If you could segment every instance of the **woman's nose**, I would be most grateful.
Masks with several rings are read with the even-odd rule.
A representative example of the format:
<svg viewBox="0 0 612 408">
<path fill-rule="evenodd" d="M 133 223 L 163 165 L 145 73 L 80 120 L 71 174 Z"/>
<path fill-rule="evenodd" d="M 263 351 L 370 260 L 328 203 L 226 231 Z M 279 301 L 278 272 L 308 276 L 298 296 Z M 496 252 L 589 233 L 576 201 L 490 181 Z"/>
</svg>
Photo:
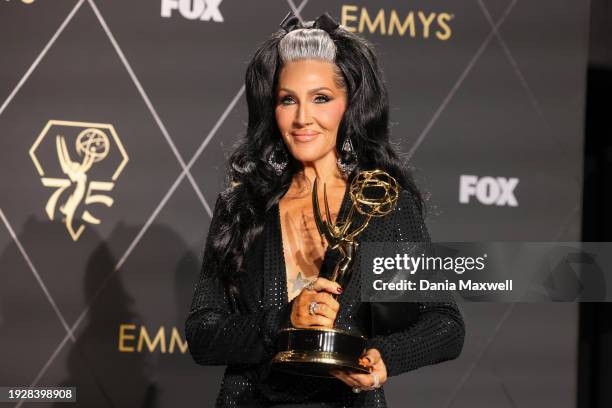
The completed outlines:
<svg viewBox="0 0 612 408">
<path fill-rule="evenodd" d="M 299 104 L 298 107 L 295 120 L 297 125 L 301 126 L 305 126 L 312 123 L 312 119 L 311 119 L 309 111 L 306 104 Z"/>
</svg>

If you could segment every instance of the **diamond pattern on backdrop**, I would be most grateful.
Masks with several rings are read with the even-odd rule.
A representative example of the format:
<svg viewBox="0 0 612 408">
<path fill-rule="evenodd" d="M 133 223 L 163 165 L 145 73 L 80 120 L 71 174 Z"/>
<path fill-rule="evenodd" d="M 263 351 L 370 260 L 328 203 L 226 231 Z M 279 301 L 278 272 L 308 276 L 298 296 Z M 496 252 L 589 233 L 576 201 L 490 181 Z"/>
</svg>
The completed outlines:
<svg viewBox="0 0 612 408">
<path fill-rule="evenodd" d="M 48 90 L 36 95 L 36 84 L 51 83 L 40 75 L 50 63 L 64 68 L 73 56 L 64 41 L 73 41 L 81 35 L 93 36 L 89 47 L 112 56 L 109 64 L 116 76 L 109 80 L 134 103 L 128 113 L 142 116 L 141 126 L 122 126 L 123 134 L 141 133 L 146 126 L 147 142 L 159 144 L 155 159 L 168 167 L 176 166 L 176 173 L 164 173 L 153 183 L 141 172 L 138 185 L 155 186 L 140 193 L 155 207 L 139 206 L 141 218 L 135 225 L 107 228 L 104 224 L 80 244 L 96 251 L 81 250 L 80 261 L 86 273 L 84 299 L 66 301 L 72 294 L 55 281 L 53 272 L 63 267 L 47 263 L 38 243 L 57 241 L 57 224 L 41 223 L 33 240 L 26 223 L 6 197 L 19 197 L 23 183 L 1 185 L 8 193 L 0 205 L 0 216 L 12 242 L 9 257 L 3 256 L 3 262 L 31 272 L 29 276 L 17 275 L 24 286 L 37 289 L 29 295 L 36 299 L 37 318 L 57 319 L 56 330 L 39 353 L 33 353 L 31 386 L 66 375 L 59 362 L 70 362 L 68 369 L 82 379 L 82 387 L 96 393 L 89 396 L 102 406 L 111 406 L 130 397 L 121 393 L 122 382 L 108 375 L 116 350 L 92 347 L 100 337 L 110 345 L 116 338 L 102 329 L 110 320 L 156 321 L 150 316 L 138 317 L 137 313 L 157 307 L 149 302 L 160 295 L 157 291 L 174 284 L 177 299 L 190 296 L 187 283 L 194 278 L 212 205 L 223 180 L 219 176 L 222 160 L 237 137 L 245 130 L 246 110 L 242 81 L 246 65 L 254 48 L 253 39 L 266 37 L 290 8 L 303 20 L 302 14 L 339 10 L 343 3 L 302 0 L 251 5 L 224 0 L 226 42 L 222 40 L 214 23 L 200 25 L 178 18 L 159 22 L 159 10 L 145 2 L 99 2 L 84 0 L 60 4 L 68 13 L 0 107 L 0 123 L 19 114 L 20 98 L 48 98 L 39 102 L 43 116 L 49 114 Z M 480 68 L 479 78 L 490 72 L 484 62 L 496 51 L 496 64 L 504 64 L 505 78 L 524 99 L 522 108 L 543 137 L 536 142 L 548 147 L 547 156 L 559 156 L 574 187 L 563 195 L 564 185 L 554 186 L 564 199 L 563 212 L 553 217 L 561 226 L 548 238 L 553 240 L 573 234 L 578 223 L 579 196 L 571 193 L 581 188 L 580 139 L 575 137 L 579 129 L 559 133 L 559 119 L 550 115 L 556 108 L 542 102 L 540 83 L 531 84 L 523 64 L 504 37 L 517 30 L 504 29 L 508 19 L 521 5 L 530 12 L 527 2 L 478 0 L 461 6 L 470 10 L 473 39 L 467 42 L 476 46 L 472 53 L 462 49 L 450 57 L 451 64 L 466 59 L 454 79 L 448 65 L 419 67 L 432 70 L 452 86 L 434 87 L 427 104 L 397 85 L 392 62 L 403 63 L 396 55 L 387 55 L 384 46 L 400 40 L 364 34 L 380 48 L 381 58 L 386 64 L 392 99 L 392 118 L 408 110 L 417 120 L 394 123 L 394 134 L 415 134 L 400 141 L 412 161 L 434 168 L 439 164 L 428 156 L 428 150 L 440 152 L 442 133 L 461 121 L 453 110 L 468 107 L 471 77 Z M 515 385 L 499 358 L 500 332 L 510 338 L 503 328 L 517 322 L 510 317 L 518 309 L 523 320 L 534 311 L 513 306 L 496 307 L 489 317 L 472 305 L 465 310 L 469 336 L 482 338 L 467 345 L 462 359 L 445 364 L 445 377 L 434 366 L 420 370 L 419 375 L 392 379 L 387 387 L 389 401 L 423 403 L 452 407 L 484 404 L 481 394 L 485 388 L 501 406 L 529 406 L 528 387 Z M 194 366 L 187 357 L 170 367 L 156 355 L 125 356 L 123 369 L 135 382 L 134 404 L 158 392 L 150 388 L 151 380 L 141 370 L 169 368 L 177 377 L 192 369 L 189 378 L 207 377 L 213 383 L 221 371 Z M 439 54 L 448 44 L 411 43 L 414 54 L 427 58 L 428 46 Z M 439 235 L 456 233 L 466 224 L 444 222 Z M 152 261 L 147 254 L 159 247 L 170 248 L 167 257 Z M 152 41 L 144 41 L 133 33 L 135 15 L 147 23 L 137 28 Z M 163 265 L 165 271 L 178 264 L 174 273 L 147 275 L 148 268 Z M 188 61 L 182 69 L 193 76 L 175 79 L 177 61 Z M 400 8 L 395 2 L 366 3 L 372 12 L 379 7 Z M 22 162 L 5 160 L 11 173 L 23 173 Z M 100 106 L 86 104 L 80 115 L 102 113 Z M 453 189 L 442 181 L 436 184 L 438 197 Z M 225 60 L 210 58 L 204 66 L 194 49 L 208 56 L 223 56 Z M 405 395 L 407 383 L 423 391 L 418 395 Z M 193 102 L 176 109 L 176 100 L 185 95 Z M 566 103 L 567 109 L 583 110 L 579 99 Z M 448 9 L 455 6 L 433 1 L 428 7 Z M 433 383 L 451 391 L 446 395 L 438 388 L 426 392 Z M 25 214 L 39 214 L 40 209 L 24 206 Z M 52 254 L 68 253 L 60 242 Z M 114 208 L 118 214 L 128 214 L 128 206 Z M 175 310 L 186 309 L 188 300 L 183 299 Z M 30 201 L 36 206 L 43 202 L 42 196 Z M 570 323 L 576 308 L 566 311 Z M 410 7 L 425 7 L 423 2 L 415 1 Z M 93 70 L 88 74 L 97 77 L 105 73 Z M 129 185 L 119 192 L 129 197 Z M 199 220 L 195 228 L 184 220 Z M 457 204 L 446 197 L 448 209 Z M 118 115 L 109 113 L 109 121 L 116 121 Z M 14 225 L 25 225 L 22 231 L 15 231 Z M 405 69 L 420 69 L 414 62 Z M 186 210 L 183 219 L 173 214 Z M 180 323 L 180 315 L 167 317 Z M 248 38 L 244 38 L 243 28 L 250 30 Z M 129 151 L 139 151 L 134 141 Z M 474 212 L 478 217 L 485 212 L 482 208 Z M 499 212 L 492 211 L 491 218 L 499 218 Z M 77 275 L 66 280 L 80 282 Z M 139 288 L 138 282 L 152 283 Z M 43 363 L 43 353 L 51 351 Z M 31 177 L 23 175 L 29 186 Z M 32 134 L 29 128 L 19 133 Z M 433 75 L 423 72 L 423 79 Z"/>
</svg>

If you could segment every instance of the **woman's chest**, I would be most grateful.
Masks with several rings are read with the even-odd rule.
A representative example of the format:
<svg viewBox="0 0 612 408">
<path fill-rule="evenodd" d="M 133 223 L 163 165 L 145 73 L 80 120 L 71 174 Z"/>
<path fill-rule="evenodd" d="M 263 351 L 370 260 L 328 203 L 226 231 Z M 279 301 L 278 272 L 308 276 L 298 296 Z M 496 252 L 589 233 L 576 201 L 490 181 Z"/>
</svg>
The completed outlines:
<svg viewBox="0 0 612 408">
<path fill-rule="evenodd" d="M 318 277 L 328 244 L 318 230 L 315 219 L 311 199 L 293 199 L 291 200 L 282 200 L 279 204 L 279 213 L 286 278 L 288 296 L 289 300 L 298 295 L 304 286 Z M 336 219 L 341 197 L 328 197 L 332 220 Z"/>
</svg>

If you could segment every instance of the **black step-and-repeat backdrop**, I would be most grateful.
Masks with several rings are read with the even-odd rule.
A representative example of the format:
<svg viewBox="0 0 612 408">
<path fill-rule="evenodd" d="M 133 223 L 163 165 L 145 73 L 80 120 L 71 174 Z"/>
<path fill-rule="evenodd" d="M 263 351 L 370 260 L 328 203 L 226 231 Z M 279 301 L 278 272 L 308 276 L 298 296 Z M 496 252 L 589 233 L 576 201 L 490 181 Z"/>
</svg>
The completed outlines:
<svg viewBox="0 0 612 408">
<path fill-rule="evenodd" d="M 79 407 L 134 407 L 213 406 L 224 367 L 198 367 L 189 356 L 183 330 L 215 198 L 223 183 L 223 161 L 233 143 L 244 133 L 247 116 L 243 82 L 245 69 L 257 45 L 269 35 L 293 6 L 308 20 L 327 10 L 347 28 L 360 33 L 376 45 L 390 89 L 393 136 L 415 169 L 415 176 L 427 195 L 431 236 L 438 241 L 579 241 L 582 180 L 583 115 L 588 25 L 588 1 L 561 0 L 375 1 L 102 0 L 3 0 L 0 6 L 0 347 L 0 386 L 76 386 Z M 385 385 L 390 406 L 449 407 L 574 407 L 576 383 L 577 311 L 576 304 L 462 304 L 468 332 L 461 358 L 394 377 Z"/>
</svg>

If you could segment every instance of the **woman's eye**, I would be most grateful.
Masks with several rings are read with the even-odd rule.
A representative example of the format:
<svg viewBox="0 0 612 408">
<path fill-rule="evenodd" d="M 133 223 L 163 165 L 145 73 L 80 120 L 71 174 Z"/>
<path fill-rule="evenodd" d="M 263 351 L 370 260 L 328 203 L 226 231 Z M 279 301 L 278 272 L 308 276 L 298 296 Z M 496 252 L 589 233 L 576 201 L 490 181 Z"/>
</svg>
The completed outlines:
<svg viewBox="0 0 612 408">
<path fill-rule="evenodd" d="M 288 96 L 285 96 L 280 99 L 280 103 L 285 105 L 293 103 L 293 99 L 292 98 Z"/>
<path fill-rule="evenodd" d="M 319 95 L 315 98 L 315 102 L 318 103 L 324 103 L 329 101 L 329 97 L 328 97 L 324 95 Z"/>
</svg>

